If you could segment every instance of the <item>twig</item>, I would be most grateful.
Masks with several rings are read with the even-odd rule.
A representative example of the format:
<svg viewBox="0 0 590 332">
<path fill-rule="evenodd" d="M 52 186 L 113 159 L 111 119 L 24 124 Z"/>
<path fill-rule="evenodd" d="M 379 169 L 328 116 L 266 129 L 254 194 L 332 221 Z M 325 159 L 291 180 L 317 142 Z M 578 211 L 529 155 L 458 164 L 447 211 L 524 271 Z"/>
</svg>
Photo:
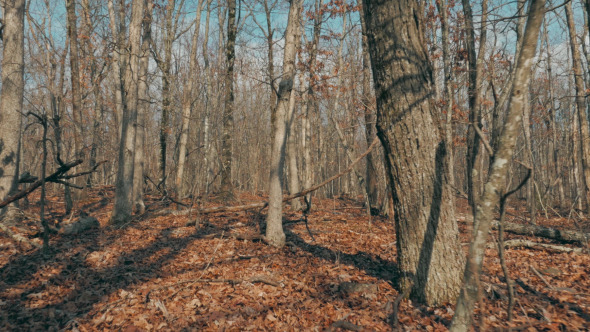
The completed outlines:
<svg viewBox="0 0 590 332">
<path fill-rule="evenodd" d="M 534 272 L 537 277 L 542 280 L 544 284 L 551 290 L 555 289 L 554 288 L 551 284 L 549 284 L 547 280 L 531 265 L 530 268 L 532 272 Z"/>
<path fill-rule="evenodd" d="M 413 285 L 408 285 L 407 289 L 402 293 L 398 295 L 394 302 L 393 307 L 393 311 L 391 317 L 394 329 L 399 331 L 400 330 L 398 317 L 399 306 L 402 300 L 407 297 L 410 293 L 412 289 Z"/>
</svg>

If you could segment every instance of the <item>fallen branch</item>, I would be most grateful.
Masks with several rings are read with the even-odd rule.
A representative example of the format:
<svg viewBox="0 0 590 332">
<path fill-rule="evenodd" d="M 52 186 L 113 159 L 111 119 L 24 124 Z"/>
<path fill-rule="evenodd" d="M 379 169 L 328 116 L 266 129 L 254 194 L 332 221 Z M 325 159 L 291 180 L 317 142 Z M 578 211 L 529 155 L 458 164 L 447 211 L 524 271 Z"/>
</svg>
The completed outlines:
<svg viewBox="0 0 590 332">
<path fill-rule="evenodd" d="M 504 231 L 521 235 L 533 235 L 539 237 L 560 241 L 569 242 L 577 242 L 587 244 L 590 240 L 590 233 L 586 233 L 569 230 L 562 230 L 551 228 L 535 225 L 528 225 L 505 222 L 504 225 Z M 492 225 L 495 230 L 499 227 L 499 223 L 495 220 Z"/>
<path fill-rule="evenodd" d="M 0 202 L 0 209 L 6 206 L 9 204 L 25 197 L 42 185 L 43 181 L 48 182 L 55 182 L 66 177 L 62 176 L 72 168 L 84 162 L 80 159 L 65 164 L 57 169 L 55 172 L 48 176 L 44 179 L 38 180 L 33 183 L 27 188 L 12 196 L 5 199 L 4 201 Z"/>
<path fill-rule="evenodd" d="M 572 248 L 564 246 L 541 243 L 528 240 L 518 239 L 509 240 L 504 242 L 504 247 L 509 248 L 522 247 L 539 250 L 546 250 L 556 252 L 563 252 L 568 253 L 572 252 L 577 253 L 583 253 L 585 249 L 581 248 Z"/>
<path fill-rule="evenodd" d="M 338 320 L 331 324 L 331 326 L 325 330 L 325 332 L 329 332 L 336 331 L 338 328 L 346 330 L 355 331 L 362 331 L 363 329 L 362 327 L 349 322 L 344 320 Z"/>
<path fill-rule="evenodd" d="M 376 137 L 367 150 L 351 163 L 347 169 L 342 172 L 331 177 L 321 183 L 304 190 L 298 193 L 286 197 L 281 201 L 286 202 L 304 196 L 314 191 L 315 191 L 342 176 L 347 174 L 353 170 L 355 165 L 368 155 L 377 144 L 380 141 Z M 222 206 L 210 208 L 200 209 L 198 214 L 208 214 L 226 212 L 237 212 L 260 208 L 264 208 L 268 205 L 267 201 L 262 203 L 255 203 L 246 205 L 234 206 Z M 172 213 L 179 216 L 189 214 L 193 209 L 186 209 L 179 211 L 171 211 L 167 210 L 158 215 Z"/>
<path fill-rule="evenodd" d="M 7 226 L 2 223 L 0 223 L 0 229 L 4 231 L 6 234 L 19 243 L 23 242 L 29 245 L 39 249 L 43 246 L 30 240 L 19 234 L 14 232 Z"/>
</svg>

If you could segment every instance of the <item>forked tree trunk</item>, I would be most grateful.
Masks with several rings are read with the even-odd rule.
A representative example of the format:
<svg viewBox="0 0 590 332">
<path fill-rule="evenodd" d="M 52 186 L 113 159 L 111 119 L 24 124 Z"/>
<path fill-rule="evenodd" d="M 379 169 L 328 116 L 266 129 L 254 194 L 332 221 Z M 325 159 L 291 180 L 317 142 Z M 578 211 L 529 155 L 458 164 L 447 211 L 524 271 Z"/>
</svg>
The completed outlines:
<svg viewBox="0 0 590 332">
<path fill-rule="evenodd" d="M 3 49 L 1 79 L 2 83 L 0 95 L 0 158 L 1 162 L 0 167 L 0 200 L 4 200 L 17 187 L 17 160 L 20 130 L 14 130 L 21 127 L 21 114 L 23 107 L 24 83 L 24 20 L 25 0 L 17 0 L 4 2 L 4 14 Z"/>
<path fill-rule="evenodd" d="M 463 286 L 457 304 L 450 331 L 468 331 L 472 323 L 472 313 L 479 294 L 479 280 L 484 258 L 488 235 L 491 227 L 495 208 L 498 204 L 500 199 L 500 193 L 504 191 L 507 183 L 507 176 L 522 122 L 522 111 L 525 104 L 525 95 L 529 93 L 529 84 L 533 59 L 535 55 L 540 26 L 543 21 L 545 0 L 532 0 L 530 4 L 528 20 L 523 37 L 522 47 L 516 65 L 514 82 L 508 106 L 508 112 L 495 155 L 488 180 L 484 188 L 484 192 L 475 212 L 473 238 L 469 248 L 468 258 L 465 269 Z"/>
<path fill-rule="evenodd" d="M 448 184 L 448 163 L 444 141 L 441 137 L 437 123 L 435 108 L 431 105 L 432 91 L 432 70 L 428 57 L 422 21 L 423 11 L 416 1 L 408 0 L 393 1 L 377 0 L 364 0 L 363 7 L 367 28 L 377 101 L 377 131 L 385 151 L 387 174 L 394 203 L 399 268 L 401 273 L 401 292 L 411 287 L 411 298 L 432 305 L 454 300 L 459 292 L 461 281 L 461 270 L 464 260 L 458 237 L 458 229 L 454 216 L 454 197 Z"/>
<path fill-rule="evenodd" d="M 132 193 L 133 189 L 135 138 L 137 123 L 138 86 L 139 60 L 141 41 L 141 31 L 144 14 L 144 10 L 145 4 L 144 0 L 134 0 L 132 6 L 132 12 L 131 21 L 129 29 L 129 64 L 126 69 L 125 82 L 125 91 L 123 101 L 123 117 L 121 127 L 121 138 L 119 150 L 119 158 L 115 191 L 115 202 L 111 218 L 111 223 L 115 224 L 129 221 L 132 213 L 133 203 Z"/>
<path fill-rule="evenodd" d="M 585 192 L 585 196 L 583 200 L 586 205 L 586 211 L 590 215 L 590 139 L 589 141 L 590 134 L 585 97 L 586 92 L 585 90 L 581 59 L 578 44 L 573 15 L 571 2 L 568 2 L 565 7 L 569 33 L 570 37 L 570 47 L 573 64 L 573 72 L 576 91 L 575 101 L 578 113 L 579 126 L 581 138 L 582 166 L 582 170 Z"/>
<path fill-rule="evenodd" d="M 295 74 L 296 44 L 297 44 L 302 4 L 303 0 L 292 0 L 289 11 L 288 20 L 285 36 L 285 43 L 283 63 L 283 73 L 281 81 L 279 85 L 278 100 L 276 111 L 275 133 L 271 152 L 270 175 L 269 204 L 266 229 L 266 238 L 269 244 L 278 247 L 284 246 L 286 238 L 282 226 L 282 201 L 283 187 L 282 180 L 285 157 L 285 147 L 288 134 L 288 111 L 291 93 L 294 83 Z"/>
</svg>

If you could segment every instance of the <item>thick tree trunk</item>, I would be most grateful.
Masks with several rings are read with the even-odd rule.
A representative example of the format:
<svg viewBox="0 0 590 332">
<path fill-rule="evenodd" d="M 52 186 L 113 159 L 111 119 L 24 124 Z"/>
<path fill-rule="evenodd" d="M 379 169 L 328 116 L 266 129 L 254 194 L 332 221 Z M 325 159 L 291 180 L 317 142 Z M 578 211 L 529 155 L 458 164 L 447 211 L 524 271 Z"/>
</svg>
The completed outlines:
<svg viewBox="0 0 590 332">
<path fill-rule="evenodd" d="M 21 128 L 21 113 L 23 109 L 24 81 L 24 20 L 25 0 L 17 0 L 4 2 L 4 14 L 3 49 L 1 77 L 2 83 L 0 95 L 0 158 L 1 162 L 0 167 L 0 200 L 7 198 L 17 187 L 17 173 L 18 151 L 20 131 L 14 128 Z"/>
<path fill-rule="evenodd" d="M 573 72 L 576 91 L 576 95 L 575 99 L 578 115 L 580 133 L 581 137 L 582 165 L 582 171 L 584 183 L 585 193 L 584 201 L 586 205 L 586 210 L 589 215 L 590 213 L 590 132 L 585 97 L 584 76 L 583 78 L 582 65 L 579 50 L 573 15 L 571 2 L 568 2 L 565 7 L 569 33 L 570 37 L 570 47 L 573 64 Z"/>
<path fill-rule="evenodd" d="M 529 93 L 529 83 L 533 59 L 535 55 L 540 26 L 543 20 L 545 0 L 531 0 L 527 25 L 523 37 L 522 46 L 515 69 L 515 78 L 509 102 L 508 112 L 492 165 L 488 180 L 485 186 L 483 195 L 476 207 L 474 225 L 473 238 L 470 247 L 464 275 L 464 283 L 458 301 L 451 328 L 452 331 L 468 331 L 472 323 L 472 313 L 479 294 L 479 279 L 482 268 L 488 234 L 493 220 L 493 210 L 498 204 L 500 200 L 500 194 L 506 188 L 509 165 L 512 158 L 522 121 L 522 112 L 524 105 L 525 95 Z"/>
<path fill-rule="evenodd" d="M 266 232 L 267 241 L 272 245 L 278 247 L 284 246 L 285 242 L 285 235 L 282 226 L 282 202 L 283 186 L 282 181 L 285 158 L 285 147 L 288 134 L 288 111 L 291 93 L 294 83 L 295 73 L 296 45 L 299 38 L 299 28 L 302 4 L 303 0 L 292 0 L 289 11 L 288 20 L 285 36 L 285 45 L 283 63 L 283 73 L 281 81 L 279 85 L 278 102 L 276 112 L 275 133 L 272 145 L 270 167 L 269 207 L 267 219 Z"/>
<path fill-rule="evenodd" d="M 194 94 L 197 86 L 197 57 L 198 41 L 200 26 L 201 13 L 204 1 L 203 0 L 199 0 L 197 6 L 197 10 L 194 22 L 195 30 L 193 33 L 191 44 L 191 50 L 189 64 L 189 72 L 187 85 L 183 94 L 182 109 L 182 123 L 179 147 L 178 167 L 176 177 L 176 189 L 179 196 L 181 199 L 186 193 L 183 178 L 186 159 L 189 128 L 193 104 L 195 98 Z"/>
<path fill-rule="evenodd" d="M 228 16 L 227 33 L 226 56 L 225 91 L 225 106 L 223 112 L 223 117 L 222 121 L 223 125 L 221 155 L 221 196 L 224 201 L 228 201 L 234 198 L 232 179 L 232 139 L 234 127 L 233 112 L 234 114 L 234 74 L 235 52 L 235 45 L 237 30 L 235 19 L 236 17 L 236 0 L 228 0 Z"/>
<path fill-rule="evenodd" d="M 133 203 L 132 191 L 133 193 L 134 161 L 137 120 L 139 58 L 141 50 L 141 31 L 144 14 L 144 10 L 145 4 L 144 0 L 133 0 L 131 21 L 129 29 L 129 64 L 126 69 L 125 86 L 125 92 L 123 96 L 123 121 L 121 125 L 121 138 L 119 150 L 119 158 L 117 176 L 115 190 L 115 202 L 111 218 L 111 223 L 117 224 L 129 221 L 132 213 Z"/>
<path fill-rule="evenodd" d="M 422 23 L 423 11 L 416 1 L 406 0 L 395 1 L 375 0 L 364 0 L 363 7 L 367 28 L 377 100 L 377 131 L 385 151 L 387 173 L 394 203 L 399 267 L 401 272 L 401 291 L 412 288 L 411 298 L 432 305 L 454 300 L 458 294 L 461 283 L 461 268 L 464 261 L 458 238 L 458 229 L 454 216 L 454 197 L 448 184 L 448 162 L 445 149 L 446 145 L 439 132 L 437 115 L 431 104 L 432 92 L 432 71 L 426 50 Z"/>
</svg>

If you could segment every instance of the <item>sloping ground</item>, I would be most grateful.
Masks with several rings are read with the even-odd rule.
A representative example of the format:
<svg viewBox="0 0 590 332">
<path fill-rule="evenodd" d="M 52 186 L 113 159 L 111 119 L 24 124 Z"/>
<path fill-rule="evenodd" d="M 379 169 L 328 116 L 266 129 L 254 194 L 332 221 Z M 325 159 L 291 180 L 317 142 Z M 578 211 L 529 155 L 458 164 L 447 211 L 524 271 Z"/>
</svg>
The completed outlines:
<svg viewBox="0 0 590 332">
<path fill-rule="evenodd" d="M 108 226 L 107 222 L 112 203 L 112 190 L 102 189 L 91 193 L 81 207 L 101 221 L 101 229 L 74 236 L 55 235 L 51 240 L 52 254 L 45 258 L 38 250 L 21 250 L 0 232 L 0 330 L 74 330 L 84 331 L 107 330 L 140 331 L 220 330 L 321 331 L 344 321 L 368 331 L 392 331 L 393 304 L 398 294 L 395 288 L 396 253 L 394 225 L 387 220 L 372 218 L 371 223 L 357 200 L 343 199 L 316 201 L 308 222 L 316 241 L 310 237 L 300 214 L 288 213 L 285 217 L 288 245 L 282 249 L 275 249 L 252 239 L 259 232 L 264 215 L 252 212 L 211 215 L 201 219 L 198 228 L 185 226 L 188 216 L 144 217 L 121 227 Z M 517 280 L 517 301 L 513 323 L 506 323 L 506 288 L 495 249 L 489 249 L 482 280 L 484 303 L 476 312 L 479 331 L 520 326 L 520 330 L 585 330 L 590 324 L 590 256 L 586 254 L 564 254 L 522 249 L 508 249 L 506 255 L 513 278 Z M 402 330 L 446 331 L 453 314 L 453 305 L 430 308 L 402 300 L 397 317 Z M 56 198 L 49 204 L 55 218 L 60 220 L 60 202 Z M 242 203 L 262 201 L 263 197 L 244 194 L 240 196 Z M 463 243 L 468 243 L 468 222 L 460 222 Z M 459 204 L 459 219 L 465 220 L 466 206 Z M 33 220 L 26 220 L 32 235 L 38 229 Z M 162 205 L 154 198 L 150 203 L 153 209 L 162 209 Z M 544 278 L 539 279 L 532 267 Z"/>
</svg>

